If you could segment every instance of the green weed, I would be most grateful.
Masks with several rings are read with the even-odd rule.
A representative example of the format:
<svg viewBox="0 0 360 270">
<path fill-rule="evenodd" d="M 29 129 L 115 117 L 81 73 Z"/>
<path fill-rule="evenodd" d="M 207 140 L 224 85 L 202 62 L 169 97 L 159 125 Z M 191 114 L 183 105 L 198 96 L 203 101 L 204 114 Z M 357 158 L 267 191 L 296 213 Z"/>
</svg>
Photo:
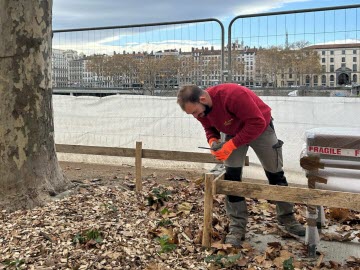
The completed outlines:
<svg viewBox="0 0 360 270">
<path fill-rule="evenodd" d="M 205 262 L 214 264 L 215 266 L 224 267 L 228 267 L 232 265 L 240 258 L 241 258 L 241 254 L 238 254 L 234 255 L 211 255 L 205 258 Z"/>
<path fill-rule="evenodd" d="M 161 251 L 160 249 L 159 253 L 165 253 L 173 251 L 177 247 L 176 244 L 170 243 L 169 240 L 169 236 L 165 235 L 164 236 L 156 238 L 157 242 L 158 240 L 161 247 Z"/>
</svg>

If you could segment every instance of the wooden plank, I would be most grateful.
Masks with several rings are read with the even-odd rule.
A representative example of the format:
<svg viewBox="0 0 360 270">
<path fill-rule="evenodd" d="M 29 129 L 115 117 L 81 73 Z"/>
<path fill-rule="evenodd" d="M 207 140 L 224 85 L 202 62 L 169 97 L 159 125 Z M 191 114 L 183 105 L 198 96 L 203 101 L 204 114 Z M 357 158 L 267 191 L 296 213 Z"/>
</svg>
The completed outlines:
<svg viewBox="0 0 360 270">
<path fill-rule="evenodd" d="M 216 188 L 216 184 L 217 180 L 224 180 L 226 171 L 224 171 L 216 177 L 213 181 L 212 186 L 212 190 L 213 194 L 217 194 Z M 215 178 L 215 175 L 214 176 Z"/>
<path fill-rule="evenodd" d="M 252 198 L 265 199 L 269 200 L 290 202 L 314 205 L 325 206 L 340 208 L 345 208 L 360 211 L 360 193 L 356 193 L 333 191 L 284 186 L 278 186 L 259 184 L 221 180 L 217 180 L 216 190 L 218 194 L 242 196 Z M 246 179 L 246 181 L 251 181 L 251 179 Z"/>
<path fill-rule="evenodd" d="M 211 247 L 212 229 L 212 223 L 213 201 L 213 194 L 212 185 L 214 178 L 214 174 L 212 173 L 206 173 L 205 176 L 205 185 L 204 206 L 204 218 L 203 231 L 202 246 L 207 247 Z"/>
<path fill-rule="evenodd" d="M 209 153 L 184 152 L 178 151 L 152 150 L 146 149 L 142 149 L 142 158 L 157 159 L 165 160 L 184 161 L 190 162 L 211 163 L 222 163 L 217 160 Z M 106 147 L 94 146 L 74 145 L 56 144 L 56 151 L 63 153 L 88 154 L 93 155 L 118 156 L 127 157 L 135 157 L 135 149 L 129 148 Z"/>
<path fill-rule="evenodd" d="M 301 167 L 309 171 L 320 169 L 329 168 L 350 169 L 356 170 L 360 170 L 360 162 L 350 162 L 346 160 L 326 159 L 320 159 L 319 157 L 315 156 L 305 156 L 300 159 L 300 163 Z"/>
<path fill-rule="evenodd" d="M 142 142 L 136 142 L 135 166 L 136 172 L 136 190 L 137 192 L 141 192 L 142 188 Z"/>
<path fill-rule="evenodd" d="M 204 153 L 188 152 L 174 151 L 154 150 L 148 149 L 144 149 L 143 152 L 143 158 L 156 159 L 168 160 L 181 161 L 195 162 L 206 163 L 220 163 L 222 162 L 217 160 L 209 153 Z"/>
<path fill-rule="evenodd" d="M 131 157 L 135 157 L 135 149 L 131 148 L 127 148 L 105 147 L 93 146 L 77 145 L 56 144 L 56 151 L 58 152 L 65 153 L 84 154 L 95 155 L 114 156 Z"/>
</svg>

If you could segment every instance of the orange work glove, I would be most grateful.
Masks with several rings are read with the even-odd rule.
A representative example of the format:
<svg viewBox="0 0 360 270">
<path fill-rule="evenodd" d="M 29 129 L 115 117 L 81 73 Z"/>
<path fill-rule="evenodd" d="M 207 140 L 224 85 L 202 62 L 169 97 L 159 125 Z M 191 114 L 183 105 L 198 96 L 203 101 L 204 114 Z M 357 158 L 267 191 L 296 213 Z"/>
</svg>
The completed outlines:
<svg viewBox="0 0 360 270">
<path fill-rule="evenodd" d="M 214 150 L 214 154 L 217 160 L 221 160 L 222 161 L 227 160 L 230 155 L 236 148 L 236 147 L 234 144 L 232 139 L 223 144 L 223 145 L 219 150 L 215 151 Z"/>
</svg>

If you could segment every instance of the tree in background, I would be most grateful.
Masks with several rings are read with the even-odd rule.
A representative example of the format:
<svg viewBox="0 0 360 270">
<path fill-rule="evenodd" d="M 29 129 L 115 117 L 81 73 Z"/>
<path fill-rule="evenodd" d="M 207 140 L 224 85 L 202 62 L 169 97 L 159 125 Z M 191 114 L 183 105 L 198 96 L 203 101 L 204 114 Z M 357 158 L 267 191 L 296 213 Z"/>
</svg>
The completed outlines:
<svg viewBox="0 0 360 270">
<path fill-rule="evenodd" d="M 310 76 L 312 78 L 313 76 L 321 73 L 321 66 L 319 56 L 315 50 L 309 49 L 307 48 L 308 42 L 301 41 L 293 43 L 287 47 L 275 46 L 265 49 L 262 48 L 257 51 L 256 58 L 256 62 L 257 70 L 262 80 L 263 85 L 267 85 L 271 82 L 276 88 L 280 75 L 284 76 L 283 80 L 294 82 L 295 86 L 299 80 L 301 85 L 305 84 L 305 80 L 306 76 Z"/>
<path fill-rule="evenodd" d="M 285 66 L 284 59 L 284 55 L 281 47 L 274 46 L 267 49 L 259 49 L 256 54 L 256 64 L 257 68 L 260 73 L 260 76 L 262 80 L 262 84 L 265 86 L 271 84 L 275 87 L 277 87 L 277 76 Z"/>
<path fill-rule="evenodd" d="M 51 77 L 51 48 L 52 30 L 51 26 L 52 14 L 52 0 L 1 0 L 0 5 L 0 126 L 0 208 L 7 208 L 12 210 L 22 208 L 28 208 L 43 204 L 51 196 L 65 189 L 67 182 L 59 166 L 55 150 L 52 102 Z"/>
<path fill-rule="evenodd" d="M 108 68 L 105 69 L 108 71 L 107 75 L 111 77 L 114 83 L 114 86 L 119 87 L 128 88 L 132 86 L 137 77 L 137 72 L 139 63 L 133 54 L 114 54 L 113 56 L 109 57 L 109 61 L 107 62 Z"/>
<path fill-rule="evenodd" d="M 181 63 L 177 55 L 165 55 L 160 58 L 160 60 L 159 64 L 160 68 L 159 73 L 157 79 L 158 82 L 156 86 L 165 89 L 171 89 L 178 85 L 178 75 L 180 68 Z"/>
<path fill-rule="evenodd" d="M 92 73 L 94 80 L 95 86 L 100 87 L 104 84 L 104 82 L 108 80 L 108 78 L 112 72 L 113 68 L 111 60 L 111 57 L 107 55 L 92 55 L 94 56 L 89 56 L 87 59 L 87 66 L 88 70 Z"/>
<path fill-rule="evenodd" d="M 245 69 L 245 65 L 241 57 L 241 51 L 237 50 L 232 50 L 231 53 L 231 69 L 232 81 L 238 81 L 234 78 L 241 76 L 242 77 L 244 77 Z"/>
<path fill-rule="evenodd" d="M 154 95 L 155 91 L 156 83 L 156 79 L 159 73 L 160 73 L 161 67 L 160 59 L 155 57 L 155 55 L 146 53 L 141 56 L 138 59 L 139 63 L 138 64 L 138 78 L 140 83 L 145 91 L 147 91 L 150 95 Z"/>
<path fill-rule="evenodd" d="M 309 42 L 300 41 L 295 43 L 291 44 L 290 50 L 288 50 L 288 60 L 287 62 L 293 71 L 295 76 L 295 82 L 300 81 L 300 84 L 303 85 L 305 84 L 305 76 L 310 75 L 310 78 L 321 73 L 320 57 L 316 51 L 312 49 L 308 49 Z"/>
<path fill-rule="evenodd" d="M 220 82 L 221 77 L 220 73 L 221 69 L 221 59 L 219 56 L 215 55 L 203 55 L 202 58 L 207 57 L 208 59 L 202 61 L 202 74 L 206 80 L 203 81 L 207 82 L 207 86 L 217 84 Z"/>
<path fill-rule="evenodd" d="M 186 54 L 188 55 L 182 55 L 179 61 L 180 61 L 179 66 L 179 72 L 178 77 L 179 75 L 179 80 L 178 80 L 180 85 L 185 84 L 196 84 L 197 80 L 195 74 L 199 69 L 199 65 L 198 63 L 191 54 Z"/>
</svg>

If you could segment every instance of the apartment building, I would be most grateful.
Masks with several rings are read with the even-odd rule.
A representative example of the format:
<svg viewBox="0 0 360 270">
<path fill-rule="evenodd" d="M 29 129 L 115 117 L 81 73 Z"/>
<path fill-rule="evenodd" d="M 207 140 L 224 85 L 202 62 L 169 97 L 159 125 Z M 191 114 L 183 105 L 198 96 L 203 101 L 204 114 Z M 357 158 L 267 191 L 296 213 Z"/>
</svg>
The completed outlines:
<svg viewBox="0 0 360 270">
<path fill-rule="evenodd" d="M 322 68 L 322 74 L 318 77 L 314 77 L 314 85 L 329 86 L 331 87 L 338 86 L 350 85 L 359 83 L 360 75 L 360 43 L 353 43 L 351 44 L 335 44 L 317 45 L 309 46 L 308 48 L 316 50 L 319 54 Z"/>
<path fill-rule="evenodd" d="M 360 74 L 360 44 L 337 44 L 315 45 L 306 48 L 316 50 L 319 55 L 323 73 L 315 75 L 302 74 L 301 79 L 298 76 L 295 82 L 290 71 L 283 79 L 279 73 L 277 76 L 279 81 L 278 86 L 287 87 L 292 85 L 323 86 L 335 87 L 355 84 L 359 84 Z M 166 85 L 170 84 L 173 87 L 186 83 L 192 83 L 205 87 L 218 84 L 222 81 L 221 66 L 221 50 L 218 49 L 203 47 L 201 48 L 192 48 L 192 52 L 181 52 L 181 50 L 171 50 L 159 51 L 155 53 L 147 54 L 153 58 L 158 59 L 171 55 L 180 60 L 182 65 L 177 76 L 172 75 L 171 80 L 167 79 L 156 78 L 155 85 Z M 114 84 L 114 78 L 104 77 L 91 72 L 87 66 L 89 61 L 86 57 L 72 50 L 62 50 L 54 49 L 52 57 L 53 77 L 53 87 L 116 87 L 140 85 L 137 76 L 133 76 L 131 78 L 122 78 L 122 85 Z M 232 45 L 231 62 L 231 73 L 232 77 L 231 81 L 248 87 L 262 86 L 264 83 L 256 67 L 256 57 L 257 49 L 248 47 L 235 41 Z M 224 64 L 226 70 L 228 67 L 228 47 L 226 46 Z M 144 58 L 144 53 L 135 53 L 131 54 L 137 59 Z M 226 72 L 223 77 L 225 81 L 230 81 Z"/>
<path fill-rule="evenodd" d="M 55 87 L 66 87 L 68 84 L 69 71 L 68 60 L 65 54 L 64 55 L 65 50 L 53 49 L 52 52 L 52 86 Z"/>
</svg>

